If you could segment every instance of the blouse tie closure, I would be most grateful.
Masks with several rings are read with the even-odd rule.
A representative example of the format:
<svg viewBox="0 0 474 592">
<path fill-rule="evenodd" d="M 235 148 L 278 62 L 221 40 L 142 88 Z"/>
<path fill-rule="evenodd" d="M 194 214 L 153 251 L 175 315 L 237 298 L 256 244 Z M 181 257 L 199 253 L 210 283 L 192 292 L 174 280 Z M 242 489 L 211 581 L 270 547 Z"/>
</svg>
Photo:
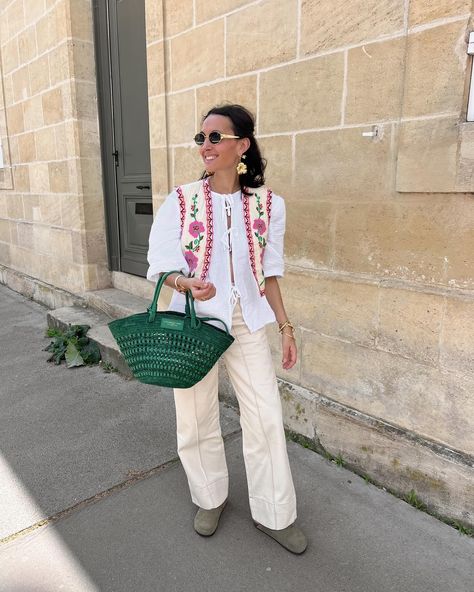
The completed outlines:
<svg viewBox="0 0 474 592">
<path fill-rule="evenodd" d="M 232 309 L 234 308 L 238 300 L 241 296 L 240 292 L 234 284 L 232 284 L 231 288 L 230 299 L 229 299 Z"/>
<path fill-rule="evenodd" d="M 228 225 L 228 219 L 231 215 L 232 199 L 231 195 L 223 195 L 224 200 L 225 212 L 224 226 L 226 230 L 221 239 L 225 249 L 230 253 L 232 250 L 232 227 Z"/>
</svg>

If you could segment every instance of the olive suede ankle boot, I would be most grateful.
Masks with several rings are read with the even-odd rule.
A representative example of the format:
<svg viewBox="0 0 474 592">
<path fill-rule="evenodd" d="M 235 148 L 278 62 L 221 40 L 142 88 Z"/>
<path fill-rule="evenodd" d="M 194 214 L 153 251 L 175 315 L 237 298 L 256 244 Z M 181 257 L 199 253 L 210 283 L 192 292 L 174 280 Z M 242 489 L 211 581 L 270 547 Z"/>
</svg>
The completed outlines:
<svg viewBox="0 0 474 592">
<path fill-rule="evenodd" d="M 305 535 L 302 530 L 293 524 L 281 530 L 274 530 L 266 527 L 254 521 L 256 528 L 260 530 L 272 538 L 289 551 L 295 554 L 301 554 L 307 549 L 307 540 Z"/>
<path fill-rule="evenodd" d="M 206 510 L 199 507 L 194 520 L 194 528 L 196 532 L 202 536 L 210 536 L 214 534 L 217 528 L 221 514 L 228 501 L 226 499 L 221 505 L 214 509 Z"/>
</svg>

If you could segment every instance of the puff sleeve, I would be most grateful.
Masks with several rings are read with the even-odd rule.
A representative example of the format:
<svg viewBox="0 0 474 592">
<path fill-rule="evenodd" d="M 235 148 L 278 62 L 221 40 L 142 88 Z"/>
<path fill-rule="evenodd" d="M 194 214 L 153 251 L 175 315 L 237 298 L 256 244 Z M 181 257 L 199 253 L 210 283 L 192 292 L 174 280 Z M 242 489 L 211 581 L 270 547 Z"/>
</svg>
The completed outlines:
<svg viewBox="0 0 474 592">
<path fill-rule="evenodd" d="M 181 248 L 181 231 L 179 205 L 177 195 L 174 190 L 166 199 L 158 211 L 153 222 L 149 238 L 149 247 L 147 256 L 149 267 L 147 274 L 147 279 L 153 281 L 157 281 L 162 273 L 175 270 L 188 274 L 189 270 Z"/>
<path fill-rule="evenodd" d="M 284 239 L 286 219 L 286 212 L 284 199 L 279 196 L 273 194 L 272 204 L 272 208 L 269 226 L 267 241 L 263 259 L 263 269 L 265 277 L 276 276 L 281 278 L 284 274 Z"/>
</svg>

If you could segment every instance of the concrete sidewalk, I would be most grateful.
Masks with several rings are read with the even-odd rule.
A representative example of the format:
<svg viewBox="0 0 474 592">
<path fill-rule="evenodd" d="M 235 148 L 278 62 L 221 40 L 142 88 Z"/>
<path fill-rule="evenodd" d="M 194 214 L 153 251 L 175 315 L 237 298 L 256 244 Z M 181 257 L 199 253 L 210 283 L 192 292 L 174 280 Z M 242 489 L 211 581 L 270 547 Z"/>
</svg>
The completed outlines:
<svg viewBox="0 0 474 592">
<path fill-rule="evenodd" d="M 291 442 L 288 447 L 299 501 L 299 523 L 305 527 L 311 544 L 304 556 L 293 556 L 254 528 L 250 519 L 237 415 L 232 409 L 221 407 L 231 481 L 230 501 L 216 536 L 204 540 L 191 529 L 194 512 L 183 471 L 177 460 L 172 392 L 123 379 L 98 367 L 71 369 L 46 364 L 48 340 L 43 337 L 47 310 L 0 285 L 0 352 L 1 356 L 0 415 L 0 591 L 5 592 L 178 592 L 225 591 L 377 592 L 474 592 L 474 540 L 365 482 L 356 475 Z M 52 522 L 41 525 L 42 518 L 57 516 Z"/>
</svg>

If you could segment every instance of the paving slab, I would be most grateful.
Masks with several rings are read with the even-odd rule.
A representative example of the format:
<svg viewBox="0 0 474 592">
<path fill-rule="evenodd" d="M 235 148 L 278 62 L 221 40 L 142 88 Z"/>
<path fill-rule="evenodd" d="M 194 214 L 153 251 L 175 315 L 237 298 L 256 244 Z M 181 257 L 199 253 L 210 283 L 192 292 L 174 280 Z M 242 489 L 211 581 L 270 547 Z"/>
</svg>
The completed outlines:
<svg viewBox="0 0 474 592">
<path fill-rule="evenodd" d="M 127 380 L 116 373 L 107 374 L 99 367 L 82 367 L 70 369 L 46 363 L 49 353 L 42 351 L 51 340 L 44 337 L 47 309 L 0 285 L 0 345 L 1 367 L 0 394 L 0 539 L 29 526 L 100 492 L 176 457 L 175 415 L 172 391 Z M 222 406 L 222 428 L 225 435 L 239 429 L 238 416 L 232 409 Z"/>
<path fill-rule="evenodd" d="M 185 475 L 179 464 L 110 496 L 50 526 L 0 547 L 3 586 L 1 592 L 53 592 L 64 589 L 70 592 L 204 592 L 240 591 L 281 592 L 294 590 L 308 592 L 472 592 L 474 542 L 433 518 L 365 482 L 350 472 L 293 443 L 289 443 L 290 459 L 299 501 L 299 522 L 306 527 L 310 543 L 305 555 L 295 557 L 255 528 L 250 519 L 240 435 L 226 442 L 231 485 L 230 499 L 216 534 L 209 538 L 200 537 L 191 529 L 195 509 L 190 501 Z"/>
</svg>

